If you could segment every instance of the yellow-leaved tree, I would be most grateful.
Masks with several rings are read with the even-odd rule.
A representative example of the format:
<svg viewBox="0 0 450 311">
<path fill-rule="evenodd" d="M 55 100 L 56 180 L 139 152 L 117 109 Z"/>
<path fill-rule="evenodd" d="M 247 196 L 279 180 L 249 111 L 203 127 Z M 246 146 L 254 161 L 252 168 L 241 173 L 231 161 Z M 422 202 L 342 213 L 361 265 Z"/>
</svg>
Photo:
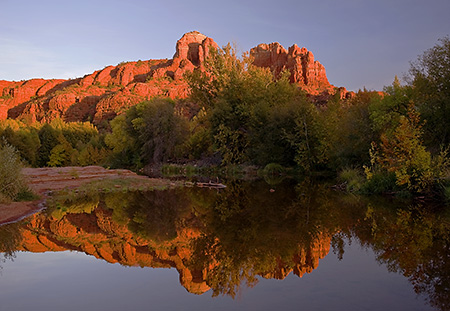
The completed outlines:
<svg viewBox="0 0 450 311">
<path fill-rule="evenodd" d="M 395 175 L 395 184 L 400 187 L 405 187 L 410 191 L 416 193 L 420 193 L 428 191 L 441 176 L 446 161 L 441 161 L 441 159 L 446 157 L 445 151 L 438 156 L 437 161 L 433 161 L 431 154 L 426 149 L 422 141 L 423 132 L 420 117 L 413 104 L 409 104 L 406 115 L 399 116 L 398 124 L 391 133 L 383 133 L 380 138 L 380 143 L 377 149 L 376 144 L 372 144 L 371 155 L 372 168 L 366 170 L 368 179 L 371 179 L 374 167 L 389 174 L 391 173 Z"/>
</svg>

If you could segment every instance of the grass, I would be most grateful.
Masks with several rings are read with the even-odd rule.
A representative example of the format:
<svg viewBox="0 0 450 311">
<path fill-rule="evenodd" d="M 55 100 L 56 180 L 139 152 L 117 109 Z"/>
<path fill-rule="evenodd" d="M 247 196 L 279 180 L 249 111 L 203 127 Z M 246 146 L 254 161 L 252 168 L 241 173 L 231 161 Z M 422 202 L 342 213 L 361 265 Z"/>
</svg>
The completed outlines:
<svg viewBox="0 0 450 311">
<path fill-rule="evenodd" d="M 162 165 L 161 172 L 164 177 L 195 177 L 193 176 L 201 177 L 214 178 L 243 179 L 251 179 L 257 176 L 257 168 L 253 166 L 237 165 L 230 165 L 222 167 L 220 166 L 206 166 L 186 165 L 170 164 Z"/>
<path fill-rule="evenodd" d="M 126 178 L 109 178 L 90 182 L 73 189 L 66 189 L 53 193 L 51 201 L 54 203 L 59 201 L 72 200 L 85 196 L 91 196 L 100 193 L 109 193 L 135 191 L 148 191 L 163 190 L 183 185 L 181 184 L 183 183 L 159 179 L 147 179 L 131 177 Z"/>
<path fill-rule="evenodd" d="M 366 182 L 366 178 L 364 176 L 362 171 L 358 169 L 352 168 L 344 168 L 339 172 L 338 176 L 338 180 L 344 185 L 345 185 L 345 190 L 351 192 L 356 192 L 360 190 Z"/>
<path fill-rule="evenodd" d="M 35 193 L 30 189 L 28 188 L 24 188 L 18 193 L 15 199 L 15 201 L 19 202 L 26 201 L 34 201 L 39 199 L 41 197 Z"/>
<path fill-rule="evenodd" d="M 76 179 L 80 178 L 79 177 L 79 174 L 76 169 L 73 169 L 69 172 L 70 176 L 71 176 Z"/>
<path fill-rule="evenodd" d="M 192 165 L 185 165 L 167 164 L 162 166 L 161 171 L 164 177 L 182 177 L 205 176 L 217 176 L 220 172 L 219 168 L 215 167 L 204 167 Z"/>
</svg>

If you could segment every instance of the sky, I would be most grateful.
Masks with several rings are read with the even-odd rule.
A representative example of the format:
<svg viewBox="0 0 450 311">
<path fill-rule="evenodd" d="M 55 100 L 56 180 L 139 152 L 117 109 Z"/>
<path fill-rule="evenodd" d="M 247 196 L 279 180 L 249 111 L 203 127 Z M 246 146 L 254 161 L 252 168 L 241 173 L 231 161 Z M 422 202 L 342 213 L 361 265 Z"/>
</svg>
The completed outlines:
<svg viewBox="0 0 450 311">
<path fill-rule="evenodd" d="M 244 52 L 261 43 L 279 42 L 286 48 L 294 44 L 312 51 L 315 59 L 325 66 L 330 84 L 356 91 L 360 89 L 379 90 L 393 82 L 395 75 L 401 78 L 407 73 L 411 62 L 428 49 L 439 43 L 439 39 L 450 35 L 450 0 L 281 0 L 230 0 L 226 1 L 200 0 L 181 1 L 177 0 L 152 1 L 136 0 L 83 0 L 73 1 L 39 0 L 0 0 L 0 80 L 17 81 L 35 78 L 78 78 L 110 65 L 126 61 L 172 58 L 175 52 L 176 41 L 186 32 L 196 30 L 213 39 L 221 46 L 230 42 L 236 44 L 239 51 Z"/>
</svg>

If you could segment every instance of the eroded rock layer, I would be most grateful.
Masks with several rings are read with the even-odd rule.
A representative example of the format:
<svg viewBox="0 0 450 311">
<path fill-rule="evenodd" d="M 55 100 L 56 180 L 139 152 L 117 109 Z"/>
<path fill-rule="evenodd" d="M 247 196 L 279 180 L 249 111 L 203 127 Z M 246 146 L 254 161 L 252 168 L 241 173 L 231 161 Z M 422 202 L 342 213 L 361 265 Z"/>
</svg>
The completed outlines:
<svg viewBox="0 0 450 311">
<path fill-rule="evenodd" d="M 186 98 L 189 94 L 187 83 L 183 78 L 184 73 L 191 71 L 197 68 L 201 70 L 211 47 L 218 48 L 214 40 L 198 32 L 194 31 L 184 34 L 178 41 L 176 45 L 176 51 L 172 59 L 166 59 L 128 62 L 113 66 L 109 66 L 81 78 L 68 80 L 54 79 L 49 80 L 41 79 L 34 79 L 18 82 L 13 82 L 0 80 L 0 119 L 13 118 L 18 118 L 33 122 L 51 121 L 56 118 L 61 118 L 67 121 L 91 121 L 95 124 L 99 124 L 104 120 L 109 120 L 139 102 L 158 96 L 174 98 Z M 314 59 L 312 52 L 294 45 L 287 50 L 278 43 L 261 44 L 251 50 L 250 54 L 254 57 L 254 64 L 261 67 L 269 67 L 277 76 L 284 70 L 289 71 L 291 81 L 312 95 L 341 93 L 341 97 L 345 97 L 347 93 L 344 89 L 337 89 L 328 82 L 324 66 Z"/>
</svg>

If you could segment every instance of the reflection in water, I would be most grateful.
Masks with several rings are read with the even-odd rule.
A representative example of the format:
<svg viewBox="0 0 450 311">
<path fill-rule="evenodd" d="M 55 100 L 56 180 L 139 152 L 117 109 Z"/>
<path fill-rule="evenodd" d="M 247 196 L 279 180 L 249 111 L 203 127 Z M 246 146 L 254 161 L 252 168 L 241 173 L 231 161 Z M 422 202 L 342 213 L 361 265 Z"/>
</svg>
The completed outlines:
<svg viewBox="0 0 450 311">
<path fill-rule="evenodd" d="M 234 181 L 221 191 L 193 188 L 148 192 L 121 192 L 72 198 L 57 202 L 44 213 L 35 215 L 20 223 L 0 227 L 0 250 L 10 257 L 17 250 L 36 252 L 74 250 L 86 253 L 111 263 L 119 263 L 126 266 L 157 267 L 175 267 L 179 274 L 181 283 L 190 293 L 201 294 L 211 289 L 214 296 L 221 295 L 237 296 L 242 285 L 255 286 L 259 277 L 282 279 L 292 273 L 300 277 L 318 268 L 319 260 L 328 254 L 331 246 L 338 258 L 344 258 L 345 241 L 352 239 L 375 251 L 378 261 L 386 265 L 390 271 L 399 272 L 409 279 L 417 293 L 426 294 L 430 304 L 437 309 L 446 310 L 450 308 L 449 295 L 450 283 L 449 216 L 419 205 L 397 208 L 388 202 L 380 201 L 374 202 L 329 191 L 326 187 L 306 181 L 297 185 L 286 182 L 275 186 L 275 192 L 270 191 L 270 186 L 263 182 Z"/>
<path fill-rule="evenodd" d="M 0 260 L 4 261 L 4 260 L 14 258 L 14 252 L 17 250 L 18 246 L 22 240 L 22 225 L 19 223 L 15 223 L 7 225 L 3 226 L 0 226 L 0 253 L 1 251 L 3 256 Z"/>
</svg>

